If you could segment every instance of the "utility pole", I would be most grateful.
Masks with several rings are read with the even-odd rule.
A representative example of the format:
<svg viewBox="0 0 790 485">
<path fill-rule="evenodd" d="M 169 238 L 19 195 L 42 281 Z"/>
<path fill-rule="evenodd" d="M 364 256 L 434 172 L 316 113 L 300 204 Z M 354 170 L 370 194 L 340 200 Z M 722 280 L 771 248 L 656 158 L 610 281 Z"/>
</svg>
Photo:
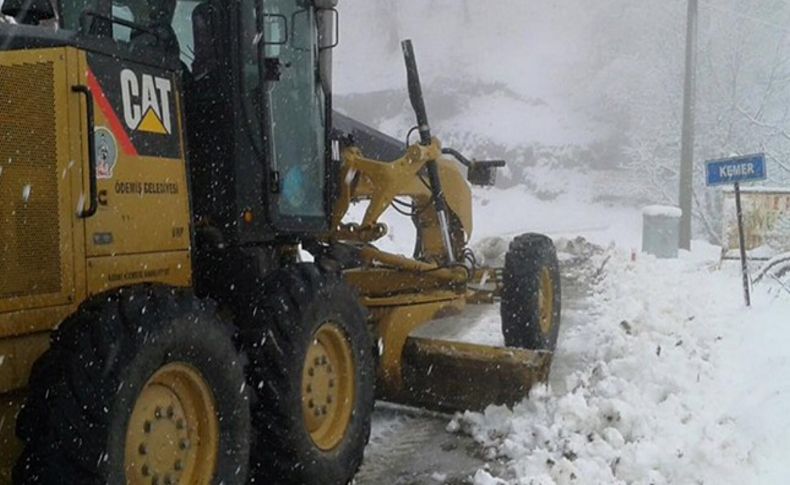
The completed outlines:
<svg viewBox="0 0 790 485">
<path fill-rule="evenodd" d="M 694 127 L 695 118 L 696 74 L 698 10 L 698 0 L 688 0 L 686 51 L 683 116 L 682 127 L 681 160 L 679 187 L 679 205 L 682 211 L 679 242 L 680 248 L 689 250 L 691 246 L 692 201 L 693 185 L 694 145 L 695 132 Z"/>
</svg>

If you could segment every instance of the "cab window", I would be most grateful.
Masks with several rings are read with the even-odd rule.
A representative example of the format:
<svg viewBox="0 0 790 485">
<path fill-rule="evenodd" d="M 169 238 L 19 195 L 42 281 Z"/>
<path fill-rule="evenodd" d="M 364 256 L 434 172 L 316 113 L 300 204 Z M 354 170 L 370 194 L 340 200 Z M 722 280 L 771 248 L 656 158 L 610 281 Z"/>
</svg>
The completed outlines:
<svg viewBox="0 0 790 485">
<path fill-rule="evenodd" d="M 193 25 L 193 16 L 195 9 L 205 0 L 178 0 L 173 19 L 172 26 L 180 45 L 181 55 L 181 60 L 191 72 L 195 54 L 195 43 Z"/>
<path fill-rule="evenodd" d="M 60 0 L 61 20 L 62 28 L 75 31 L 80 30 L 80 18 L 83 12 L 91 9 L 95 2 L 91 0 Z"/>
<path fill-rule="evenodd" d="M 62 29 L 78 31 L 97 37 L 110 37 L 121 44 L 145 43 L 146 47 L 170 49 L 176 49 L 172 23 L 175 23 L 175 13 L 181 14 L 181 18 L 188 17 L 196 2 L 189 2 L 173 0 L 60 0 Z M 121 22 L 111 22 L 109 18 L 125 21 L 134 25 L 125 25 Z M 182 32 L 186 37 L 185 29 L 181 28 Z"/>
<path fill-rule="evenodd" d="M 90 24 L 96 20 L 90 16 L 83 16 L 87 13 L 94 13 L 106 17 L 111 16 L 115 18 L 128 21 L 143 26 L 149 25 L 154 17 L 152 5 L 158 4 L 155 0 L 114 0 L 110 2 L 97 2 L 93 0 L 60 0 L 62 27 L 67 30 L 78 30 L 92 33 L 98 36 L 107 36 L 107 32 L 89 28 Z M 116 41 L 130 42 L 133 29 L 119 24 L 112 24 L 111 29 L 112 36 Z"/>
<path fill-rule="evenodd" d="M 137 16 L 128 5 L 122 5 L 113 3 L 112 12 L 113 17 L 141 24 L 140 19 L 139 11 Z M 131 40 L 132 29 L 129 27 L 117 24 L 113 24 L 113 39 L 129 43 Z"/>
</svg>

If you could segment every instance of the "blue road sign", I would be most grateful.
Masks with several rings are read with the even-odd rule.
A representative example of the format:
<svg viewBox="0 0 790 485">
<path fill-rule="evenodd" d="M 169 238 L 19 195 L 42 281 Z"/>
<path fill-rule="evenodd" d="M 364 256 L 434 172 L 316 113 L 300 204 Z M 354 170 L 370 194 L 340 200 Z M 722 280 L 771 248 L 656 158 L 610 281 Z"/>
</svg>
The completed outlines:
<svg viewBox="0 0 790 485">
<path fill-rule="evenodd" d="M 713 186 L 765 180 L 767 176 L 765 154 L 754 154 L 750 155 L 710 161 L 706 162 L 706 180 L 707 186 Z"/>
</svg>

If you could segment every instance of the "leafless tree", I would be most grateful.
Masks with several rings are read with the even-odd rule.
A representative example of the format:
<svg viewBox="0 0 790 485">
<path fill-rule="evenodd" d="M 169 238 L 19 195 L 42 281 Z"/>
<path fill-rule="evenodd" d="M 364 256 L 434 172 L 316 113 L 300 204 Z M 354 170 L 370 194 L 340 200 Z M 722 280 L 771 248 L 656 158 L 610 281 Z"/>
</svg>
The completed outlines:
<svg viewBox="0 0 790 485">
<path fill-rule="evenodd" d="M 790 30 L 777 20 L 790 17 L 790 6 L 780 3 L 751 0 L 718 0 L 702 8 L 700 38 L 696 116 L 697 132 L 694 199 L 695 216 L 700 226 L 711 240 L 718 241 L 717 204 L 710 196 L 713 192 L 704 187 L 704 160 L 738 154 L 765 151 L 775 167 L 790 176 L 790 37 Z M 606 112 L 614 125 L 627 134 L 622 167 L 642 173 L 644 197 L 653 202 L 675 204 L 677 200 L 682 75 L 684 0 L 670 0 L 662 3 L 624 9 L 625 22 L 620 21 L 612 32 L 603 32 L 604 39 L 598 45 L 609 50 L 600 56 L 603 63 L 590 89 L 606 93 L 603 97 Z M 782 173 L 774 173 L 775 180 L 781 180 Z"/>
</svg>

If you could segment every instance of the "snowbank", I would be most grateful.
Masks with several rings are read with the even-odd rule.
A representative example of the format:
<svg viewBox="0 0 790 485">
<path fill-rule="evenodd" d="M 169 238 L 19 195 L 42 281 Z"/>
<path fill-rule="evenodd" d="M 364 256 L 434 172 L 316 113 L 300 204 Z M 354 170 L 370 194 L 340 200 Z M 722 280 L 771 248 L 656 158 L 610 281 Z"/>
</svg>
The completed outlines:
<svg viewBox="0 0 790 485">
<path fill-rule="evenodd" d="M 456 417 L 450 428 L 459 427 L 471 435 L 487 450 L 489 458 L 505 461 L 505 472 L 496 477 L 482 471 L 474 479 L 478 483 L 551 484 L 585 484 L 790 483 L 790 467 L 786 465 L 790 442 L 790 364 L 790 299 L 773 297 L 758 289 L 753 310 L 743 308 L 736 264 L 718 270 L 716 262 L 696 253 L 676 261 L 643 257 L 632 263 L 627 254 L 614 252 L 600 257 L 600 261 L 609 256 L 604 277 L 596 284 L 590 320 L 566 332 L 556 357 L 582 363 L 559 387 L 535 389 L 530 398 L 512 409 L 491 406 L 484 414 L 468 413 Z"/>
</svg>

